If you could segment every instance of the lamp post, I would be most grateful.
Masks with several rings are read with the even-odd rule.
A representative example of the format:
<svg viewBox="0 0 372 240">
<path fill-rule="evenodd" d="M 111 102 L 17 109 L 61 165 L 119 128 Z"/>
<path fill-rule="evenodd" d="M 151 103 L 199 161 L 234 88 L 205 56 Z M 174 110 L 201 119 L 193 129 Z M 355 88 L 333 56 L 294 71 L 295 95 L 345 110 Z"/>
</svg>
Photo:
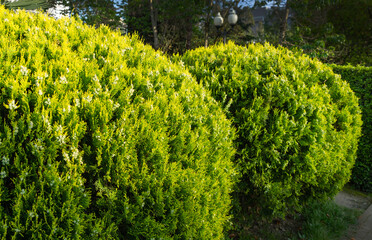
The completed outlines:
<svg viewBox="0 0 372 240">
<path fill-rule="evenodd" d="M 230 9 L 229 12 L 228 19 L 228 23 L 229 23 L 231 27 L 227 32 L 225 28 L 222 33 L 223 35 L 223 42 L 225 45 L 226 41 L 227 34 L 229 34 L 236 24 L 238 19 L 238 17 L 234 9 Z M 214 19 L 214 25 L 216 26 L 219 36 L 221 33 L 221 29 L 223 25 L 224 20 L 221 15 L 219 11 Z"/>
</svg>

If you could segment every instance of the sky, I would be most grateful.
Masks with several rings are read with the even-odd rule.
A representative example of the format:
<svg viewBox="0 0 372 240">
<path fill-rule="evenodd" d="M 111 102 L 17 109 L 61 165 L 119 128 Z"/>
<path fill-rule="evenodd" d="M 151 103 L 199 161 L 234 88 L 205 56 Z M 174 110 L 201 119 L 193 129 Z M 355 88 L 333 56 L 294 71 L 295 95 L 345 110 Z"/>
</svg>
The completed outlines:
<svg viewBox="0 0 372 240">
<path fill-rule="evenodd" d="M 240 6 L 246 6 L 253 7 L 255 0 L 249 0 L 247 1 L 243 1 L 241 4 L 240 2 Z M 272 1 L 268 3 L 265 7 L 270 8 L 275 5 L 275 1 Z M 281 6 L 282 4 L 283 6 L 286 2 L 286 0 L 282 0 Z"/>
<path fill-rule="evenodd" d="M 63 13 L 62 15 L 63 10 L 67 10 L 68 8 L 65 6 L 61 4 L 59 4 L 57 3 L 55 7 L 51 8 L 48 9 L 47 12 L 57 19 L 58 19 L 64 16 Z"/>
</svg>

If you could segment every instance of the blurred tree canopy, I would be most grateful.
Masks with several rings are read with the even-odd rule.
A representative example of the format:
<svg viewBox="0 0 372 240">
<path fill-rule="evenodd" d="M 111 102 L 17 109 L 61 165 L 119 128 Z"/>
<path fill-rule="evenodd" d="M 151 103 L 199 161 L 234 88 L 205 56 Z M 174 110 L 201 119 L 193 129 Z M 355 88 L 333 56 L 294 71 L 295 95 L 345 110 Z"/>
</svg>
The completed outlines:
<svg viewBox="0 0 372 240">
<path fill-rule="evenodd" d="M 65 6 L 64 13 L 72 16 L 77 15 L 88 24 L 96 26 L 103 24 L 116 28 L 125 28 L 127 33 L 138 33 L 144 41 L 156 48 L 168 53 L 181 53 L 189 49 L 201 46 L 207 46 L 221 40 L 221 32 L 217 31 L 213 24 L 213 18 L 219 11 L 225 20 L 222 30 L 230 31 L 228 38 L 239 44 L 246 44 L 252 41 L 259 42 L 270 42 L 275 45 L 283 45 L 292 49 L 298 49 L 325 62 L 341 64 L 357 64 L 372 66 L 372 0 L 265 0 L 171 0 L 80 0 L 1 0 L 2 4 L 9 8 L 41 9 L 46 10 L 60 4 Z M 272 7 L 265 22 L 255 22 L 252 10 L 268 5 L 269 3 Z M 227 16 L 230 8 L 234 8 L 239 16 L 238 24 L 232 30 L 227 21 Z M 253 30 L 261 27 L 260 34 Z"/>
<path fill-rule="evenodd" d="M 268 2 L 274 2 L 274 6 L 283 6 L 272 11 L 271 17 L 277 20 L 265 25 L 265 40 L 275 44 L 281 44 L 287 47 L 300 49 L 311 56 L 316 57 L 324 62 L 340 64 L 359 64 L 368 66 L 372 66 L 372 1 L 368 0 L 292 0 L 282 1 L 278 0 Z M 291 26 L 285 29 L 286 33 L 284 38 L 280 39 L 285 12 L 284 14 L 285 9 L 290 9 L 291 15 L 288 20 Z"/>
<path fill-rule="evenodd" d="M 88 24 L 97 26 L 104 24 L 110 26 L 114 28 L 118 27 L 120 23 L 120 15 L 122 10 L 119 1 L 111 0 L 61 0 L 60 2 L 67 7 L 67 14 L 78 15 L 82 20 Z"/>
<path fill-rule="evenodd" d="M 152 44 L 155 48 L 159 48 L 168 53 L 181 53 L 189 49 L 215 42 L 218 34 L 213 24 L 213 17 L 219 11 L 226 20 L 228 11 L 231 8 L 238 9 L 239 4 L 246 2 L 241 0 L 175 0 L 171 1 L 163 0 L 123 0 L 123 5 L 124 9 L 123 16 L 128 27 L 128 32 L 136 32 L 143 37 L 144 41 Z M 243 40 L 248 34 L 248 28 L 240 21 L 235 30 L 235 40 Z M 225 24 L 224 28 L 230 28 Z"/>
</svg>

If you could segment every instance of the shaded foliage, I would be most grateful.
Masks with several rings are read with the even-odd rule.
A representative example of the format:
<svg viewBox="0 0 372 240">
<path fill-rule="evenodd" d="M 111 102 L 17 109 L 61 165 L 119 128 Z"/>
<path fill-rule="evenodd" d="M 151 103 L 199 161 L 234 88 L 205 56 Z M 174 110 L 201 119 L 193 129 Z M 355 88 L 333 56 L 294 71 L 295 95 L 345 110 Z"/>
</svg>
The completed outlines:
<svg viewBox="0 0 372 240">
<path fill-rule="evenodd" d="M 362 113 L 363 126 L 362 127 L 362 136 L 359 143 L 356 162 L 352 175 L 351 182 L 358 188 L 364 191 L 372 192 L 372 116 L 372 67 L 352 66 L 345 66 L 331 65 L 331 66 L 335 72 L 341 75 L 342 79 L 348 82 L 358 98 Z"/>
</svg>

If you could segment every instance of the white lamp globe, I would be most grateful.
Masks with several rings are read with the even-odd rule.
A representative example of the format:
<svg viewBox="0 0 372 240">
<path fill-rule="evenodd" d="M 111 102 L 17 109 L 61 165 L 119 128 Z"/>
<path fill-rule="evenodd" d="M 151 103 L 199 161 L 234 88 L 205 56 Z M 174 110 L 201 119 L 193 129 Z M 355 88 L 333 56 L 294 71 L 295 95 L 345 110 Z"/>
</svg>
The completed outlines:
<svg viewBox="0 0 372 240">
<path fill-rule="evenodd" d="M 218 12 L 216 17 L 214 19 L 214 25 L 217 27 L 221 27 L 223 25 L 223 21 L 224 21 L 220 13 L 221 12 Z"/>
<path fill-rule="evenodd" d="M 229 24 L 232 26 L 236 25 L 237 21 L 238 21 L 238 17 L 234 9 L 230 9 L 229 11 L 228 20 Z"/>
</svg>

